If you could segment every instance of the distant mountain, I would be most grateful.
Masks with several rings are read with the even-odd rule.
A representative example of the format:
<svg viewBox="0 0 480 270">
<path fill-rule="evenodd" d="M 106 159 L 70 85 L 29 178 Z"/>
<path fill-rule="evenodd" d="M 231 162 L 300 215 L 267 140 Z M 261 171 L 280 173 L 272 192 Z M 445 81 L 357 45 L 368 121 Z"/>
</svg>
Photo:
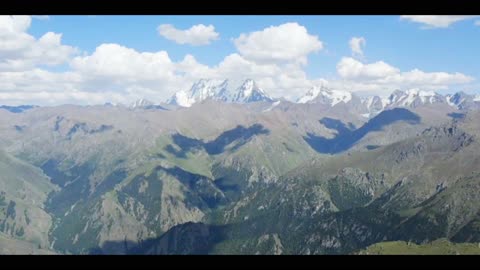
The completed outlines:
<svg viewBox="0 0 480 270">
<path fill-rule="evenodd" d="M 140 99 L 134 102 L 130 105 L 130 108 L 144 108 L 142 107 L 150 106 L 154 105 L 154 103 L 148 100 L 144 99 Z"/>
<path fill-rule="evenodd" d="M 417 89 L 411 89 L 404 91 L 396 90 L 386 98 L 378 96 L 370 96 L 362 98 L 362 103 L 365 107 L 368 112 L 362 116 L 368 117 L 372 117 L 387 109 L 402 108 L 414 108 L 425 105 L 429 104 L 442 103 L 447 103 L 446 97 L 432 91 L 425 91 Z"/>
<path fill-rule="evenodd" d="M 251 79 L 247 79 L 239 87 L 231 87 L 228 80 L 209 80 L 203 79 L 193 84 L 189 91 L 180 91 L 174 94 L 167 102 L 168 104 L 177 105 L 184 107 L 190 107 L 195 103 L 203 101 L 207 99 L 211 99 L 219 101 L 234 103 L 248 103 L 262 101 L 266 101 L 270 102 L 274 100 Z"/>
<path fill-rule="evenodd" d="M 388 99 L 379 97 L 380 96 L 370 96 L 362 99 L 362 103 L 366 108 L 368 112 L 369 113 L 364 114 L 364 116 L 369 117 L 371 117 L 378 114 L 384 110 L 388 104 Z"/>
<path fill-rule="evenodd" d="M 302 104 L 323 104 L 325 109 L 336 107 L 340 107 L 340 110 L 351 110 L 365 118 L 370 118 L 387 109 L 391 109 L 400 107 L 407 108 L 415 108 L 426 105 L 439 104 L 447 104 L 460 109 L 475 108 L 480 107 L 480 95 L 469 95 L 463 92 L 459 92 L 453 95 L 442 95 L 433 91 L 428 91 L 415 88 L 406 90 L 396 90 L 387 97 L 375 96 L 369 96 L 361 98 L 350 91 L 330 88 L 323 85 L 316 85 L 307 90 L 305 94 L 296 100 L 295 103 Z M 262 101 L 273 102 L 280 100 L 277 98 L 272 98 L 264 89 L 260 88 L 254 80 L 248 79 L 238 86 L 232 85 L 229 80 L 207 79 L 202 79 L 192 85 L 188 91 L 182 90 L 177 92 L 165 102 L 169 105 L 185 107 L 189 107 L 196 103 L 209 99 L 230 103 L 249 103 Z"/>
<path fill-rule="evenodd" d="M 223 93 L 228 85 L 228 80 L 221 81 L 217 80 L 209 80 L 203 79 L 193 84 L 189 91 L 182 90 L 174 94 L 167 102 L 169 104 L 176 105 L 184 107 L 191 107 L 194 103 L 202 101 L 208 98 L 213 98 L 219 93 Z"/>
<path fill-rule="evenodd" d="M 163 106 L 156 104 L 148 100 L 144 99 L 140 99 L 130 104 L 129 108 L 132 109 L 154 109 L 167 110 Z"/>
<path fill-rule="evenodd" d="M 38 107 L 38 106 L 31 105 L 27 105 L 13 106 L 2 105 L 1 104 L 0 109 L 4 109 L 9 111 L 13 113 L 21 113 L 28 110 Z"/>
<path fill-rule="evenodd" d="M 365 118 L 371 118 L 377 115 L 382 111 L 397 108 L 408 108 L 413 109 L 427 105 L 438 104 L 447 104 L 460 110 L 480 108 L 480 95 L 471 95 L 461 92 L 451 95 L 442 95 L 433 91 L 427 91 L 418 89 L 396 90 L 387 97 L 373 96 L 368 96 L 360 98 L 356 95 L 348 91 L 328 88 L 323 86 L 315 86 L 309 89 L 304 96 L 301 97 L 295 102 L 299 104 L 319 104 L 326 105 L 325 109 L 334 108 L 337 113 L 341 110 L 348 110 Z"/>
<path fill-rule="evenodd" d="M 480 106 L 480 96 L 478 95 L 469 95 L 462 91 L 461 91 L 451 95 L 446 95 L 446 99 L 448 103 L 449 104 L 458 108 L 459 109 L 479 108 Z"/>
<path fill-rule="evenodd" d="M 350 91 L 333 89 L 322 86 L 314 86 L 307 91 L 306 94 L 297 100 L 297 104 L 310 104 L 319 105 L 334 114 L 343 115 L 347 112 L 349 112 L 362 117 L 363 118 L 369 118 L 377 114 L 383 110 L 385 106 L 376 104 L 383 101 L 378 97 L 372 97 L 370 99 L 363 99 Z"/>
<path fill-rule="evenodd" d="M 405 91 L 397 90 L 392 93 L 388 98 L 388 107 L 392 108 L 393 107 L 407 107 L 414 108 L 422 105 L 438 103 L 447 103 L 446 98 L 443 96 L 433 91 L 425 91 L 417 89 L 410 89 Z"/>
<path fill-rule="evenodd" d="M 262 101 L 266 101 L 270 102 L 274 100 L 262 89 L 256 84 L 256 82 L 250 79 L 248 79 L 243 82 L 243 84 L 227 97 L 227 101 L 237 103 L 248 103 Z"/>
<path fill-rule="evenodd" d="M 352 93 L 347 91 L 338 90 L 334 90 L 327 88 L 323 86 L 314 86 L 302 97 L 297 100 L 297 103 L 318 103 L 327 104 L 331 106 L 335 106 L 337 104 L 341 102 L 346 103 L 350 102 L 352 99 Z"/>
</svg>

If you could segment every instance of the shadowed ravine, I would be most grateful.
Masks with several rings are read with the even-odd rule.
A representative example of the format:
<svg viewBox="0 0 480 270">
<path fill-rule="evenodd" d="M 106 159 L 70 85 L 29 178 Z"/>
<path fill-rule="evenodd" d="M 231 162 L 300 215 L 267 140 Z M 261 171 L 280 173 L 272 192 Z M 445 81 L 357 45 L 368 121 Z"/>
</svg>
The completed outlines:
<svg viewBox="0 0 480 270">
<path fill-rule="evenodd" d="M 235 142 L 231 149 L 233 150 L 237 149 L 248 142 L 253 136 L 259 135 L 270 134 L 269 130 L 264 128 L 262 124 L 255 124 L 247 128 L 240 125 L 233 129 L 224 132 L 215 139 L 211 141 L 205 142 L 202 140 L 191 138 L 177 133 L 177 134 L 172 135 L 173 142 L 182 149 L 177 151 L 172 145 L 165 146 L 165 150 L 181 158 L 186 158 L 186 153 L 194 149 L 203 148 L 208 154 L 213 155 L 222 154 L 227 146 Z"/>
</svg>

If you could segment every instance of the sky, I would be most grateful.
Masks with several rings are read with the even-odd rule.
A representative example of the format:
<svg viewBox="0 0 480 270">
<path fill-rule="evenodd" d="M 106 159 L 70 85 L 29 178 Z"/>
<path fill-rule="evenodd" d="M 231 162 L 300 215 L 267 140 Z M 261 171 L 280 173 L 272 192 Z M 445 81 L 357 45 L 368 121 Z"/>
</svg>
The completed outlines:
<svg viewBox="0 0 480 270">
<path fill-rule="evenodd" d="M 76 16 L 0 16 L 0 104 L 9 105 L 31 104 L 44 106 L 66 104 L 94 105 L 108 102 L 128 104 L 142 98 L 157 102 L 165 101 L 177 91 L 187 90 L 199 79 L 228 79 L 234 84 L 250 78 L 273 97 L 283 97 L 294 101 L 306 93 L 310 87 L 322 85 L 334 89 L 351 91 L 361 96 L 374 95 L 387 96 L 396 89 L 405 90 L 413 88 L 436 91 L 443 94 L 460 91 L 480 94 L 480 53 L 480 16 L 236 16 Z"/>
</svg>

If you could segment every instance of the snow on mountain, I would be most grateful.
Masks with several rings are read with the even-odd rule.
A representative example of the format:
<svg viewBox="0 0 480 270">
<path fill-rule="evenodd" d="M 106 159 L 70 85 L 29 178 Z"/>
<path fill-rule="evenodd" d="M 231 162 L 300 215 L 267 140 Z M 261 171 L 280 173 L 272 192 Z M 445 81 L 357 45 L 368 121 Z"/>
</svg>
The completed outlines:
<svg viewBox="0 0 480 270">
<path fill-rule="evenodd" d="M 276 100 L 278 101 L 273 102 L 271 106 L 261 112 L 266 112 L 270 111 L 281 103 L 281 100 Z"/>
<path fill-rule="evenodd" d="M 183 90 L 176 93 L 166 103 L 177 105 L 184 107 L 189 107 L 198 102 L 205 100 L 209 98 L 214 98 L 220 94 L 218 93 L 224 93 L 228 85 L 228 80 L 212 80 L 202 79 L 197 82 L 193 84 L 189 91 L 185 91 Z"/>
<path fill-rule="evenodd" d="M 241 86 L 236 89 L 229 102 L 242 103 L 247 103 L 261 101 L 274 101 L 264 90 L 257 86 L 257 84 L 252 79 L 246 79 Z"/>
<path fill-rule="evenodd" d="M 139 99 L 129 105 L 128 108 L 133 109 L 131 110 L 144 109 L 150 110 L 152 109 L 163 110 L 167 110 L 161 105 L 155 104 L 154 102 L 144 99 Z M 122 106 L 124 105 L 118 104 L 114 104 L 108 103 L 110 104 L 104 104 L 107 106 Z"/>
<path fill-rule="evenodd" d="M 388 105 L 389 103 L 389 99 L 387 98 L 382 98 L 378 96 L 368 96 L 370 97 L 363 98 L 361 99 L 362 103 L 365 107 L 367 109 L 368 113 L 364 114 L 361 115 L 367 118 L 377 114 L 384 110 Z"/>
<path fill-rule="evenodd" d="M 319 102 L 333 106 L 341 102 L 347 103 L 352 100 L 352 95 L 349 91 L 335 90 L 329 89 L 323 86 L 315 86 L 310 89 L 307 92 L 304 96 L 298 99 L 297 103 L 315 103 Z"/>
<path fill-rule="evenodd" d="M 389 96 L 388 101 L 388 107 L 411 107 L 413 108 L 421 105 L 439 103 L 443 103 L 447 102 L 445 97 L 433 91 L 425 91 L 417 89 L 411 89 L 404 91 L 396 90 Z"/>
<path fill-rule="evenodd" d="M 154 105 L 154 103 L 148 100 L 144 99 L 139 99 L 132 103 L 129 107 L 133 109 L 140 108 L 142 108 Z"/>
<path fill-rule="evenodd" d="M 228 85 L 228 80 L 221 81 L 217 80 L 201 80 L 191 86 L 193 87 L 190 90 L 190 97 L 196 102 L 205 100 L 209 98 L 213 98 L 224 92 Z"/>
<path fill-rule="evenodd" d="M 315 86 L 313 87 L 307 91 L 305 95 L 297 100 L 297 103 L 308 103 L 314 100 L 320 93 L 324 86 L 320 87 Z"/>
<path fill-rule="evenodd" d="M 480 96 L 478 95 L 470 95 L 462 91 L 461 91 L 452 95 L 448 95 L 447 94 L 446 99 L 449 105 L 453 106 L 459 109 L 465 109 L 474 107 L 478 108 L 480 106 L 479 101 L 480 103 Z"/>
<path fill-rule="evenodd" d="M 452 95 L 447 95 L 446 98 L 448 104 L 455 107 L 461 107 L 464 102 L 468 99 L 472 98 L 473 101 L 473 97 L 472 97 L 465 93 L 461 91 L 462 92 L 458 92 Z"/>
<path fill-rule="evenodd" d="M 332 107 L 341 103 L 348 104 L 349 108 L 357 111 L 365 117 L 371 117 L 386 109 L 398 107 L 407 107 L 414 108 L 423 105 L 439 103 L 446 103 L 459 109 L 474 106 L 480 106 L 480 95 L 473 96 L 460 92 L 453 95 L 448 95 L 444 96 L 432 91 L 421 90 L 416 88 L 405 90 L 396 90 L 386 98 L 378 96 L 370 96 L 361 99 L 348 91 L 331 89 L 321 85 L 310 88 L 297 102 L 301 104 L 312 103 L 319 103 L 328 105 Z M 244 80 L 239 86 L 231 84 L 228 80 L 206 79 L 202 79 L 192 85 L 191 89 L 179 91 L 170 98 L 166 103 L 186 107 L 190 107 L 195 103 L 210 99 L 231 103 L 246 103 L 262 101 L 273 102 L 278 100 L 271 97 L 251 79 Z M 132 105 L 132 107 L 144 106 L 149 104 L 144 100 L 139 100 L 136 105 Z"/>
<path fill-rule="evenodd" d="M 227 80 L 219 81 L 221 80 L 208 80 L 202 79 L 194 84 L 189 91 L 180 91 L 174 94 L 173 97 L 166 103 L 179 105 L 183 107 L 189 107 L 196 103 L 210 98 L 218 101 L 238 103 L 247 103 L 261 101 L 274 101 L 265 91 L 258 87 L 254 80 L 248 79 L 243 82 L 238 88 L 231 88 Z"/>
</svg>

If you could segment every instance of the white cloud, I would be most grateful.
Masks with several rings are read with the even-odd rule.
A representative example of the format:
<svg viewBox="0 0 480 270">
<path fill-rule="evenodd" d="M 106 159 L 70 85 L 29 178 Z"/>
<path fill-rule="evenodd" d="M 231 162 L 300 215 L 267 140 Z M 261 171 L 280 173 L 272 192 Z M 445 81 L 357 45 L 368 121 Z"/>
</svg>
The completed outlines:
<svg viewBox="0 0 480 270">
<path fill-rule="evenodd" d="M 409 20 L 414 22 L 423 24 L 425 28 L 446 28 L 455 23 L 460 21 L 474 18 L 479 16 L 450 15 L 404 15 L 399 17 L 403 20 Z"/>
<path fill-rule="evenodd" d="M 37 104 L 47 105 L 70 104 L 95 105 L 109 103 L 125 103 L 127 100 L 124 95 L 114 92 L 104 92 L 98 93 L 75 91 L 65 91 L 61 92 L 41 91 L 32 93 L 18 92 L 0 92 L 0 100 L 8 100 L 10 105 L 19 105 L 30 104 L 32 100 Z"/>
<path fill-rule="evenodd" d="M 297 64 L 290 64 L 280 65 L 273 63 L 258 63 L 252 60 L 247 59 L 236 53 L 235 53 L 228 56 L 218 65 L 214 67 L 214 72 L 218 78 L 229 78 L 234 83 L 238 83 L 246 78 L 253 78 L 259 85 L 259 86 L 267 90 L 270 95 L 278 97 L 282 96 L 286 98 L 294 98 L 303 93 L 304 90 L 312 85 L 303 69 Z"/>
<path fill-rule="evenodd" d="M 342 85 L 348 88 L 352 91 L 376 91 L 377 94 L 387 94 L 394 89 L 416 88 L 431 89 L 435 90 L 448 88 L 448 86 L 464 84 L 472 82 L 475 79 L 462 73 L 432 72 L 425 72 L 418 69 L 414 69 L 410 71 L 402 72 L 397 68 L 390 65 L 382 61 L 366 64 L 352 58 L 343 57 L 337 65 L 337 72 L 343 80 L 339 82 L 332 82 L 337 86 Z"/>
<path fill-rule="evenodd" d="M 189 89 L 192 83 L 202 78 L 229 79 L 233 85 L 247 78 L 252 78 L 274 97 L 284 97 L 288 99 L 296 99 L 314 84 L 325 84 L 332 87 L 355 91 L 370 91 L 378 94 L 386 93 L 398 88 L 413 87 L 443 89 L 452 85 L 468 83 L 474 79 L 461 73 L 427 72 L 416 69 L 404 72 L 393 66 L 382 61 L 365 63 L 349 57 L 342 58 L 337 65 L 338 78 L 332 78 L 327 81 L 321 78 L 308 78 L 304 68 L 309 54 L 321 50 L 323 46 L 318 37 L 308 34 L 307 29 L 295 23 L 289 23 L 271 27 L 255 32 L 241 34 L 234 42 L 238 50 L 230 54 L 213 66 L 198 62 L 194 56 L 187 54 L 181 61 L 173 61 L 166 51 L 144 52 L 113 43 L 101 44 L 92 53 L 74 56 L 75 48 L 61 44 L 61 34 L 49 32 L 37 39 L 27 33 L 31 23 L 31 17 L 25 16 L 16 17 L 0 16 L 0 104 L 26 104 L 55 105 L 67 103 L 88 104 L 101 104 L 107 102 L 128 103 L 140 98 L 146 98 L 156 102 L 164 101 L 177 91 Z M 69 71 L 55 72 L 42 69 L 43 65 L 56 65 L 69 62 Z"/>
<path fill-rule="evenodd" d="M 480 26 L 480 20 L 476 20 L 478 21 L 475 21 L 475 25 L 478 26 Z"/>
<path fill-rule="evenodd" d="M 196 62 L 194 58 L 187 56 L 182 62 L 178 63 L 173 62 L 166 51 L 150 52 L 139 52 L 133 49 L 122 46 L 118 44 L 101 44 L 91 55 L 75 57 L 71 63 L 72 71 L 81 78 L 77 86 L 81 90 L 90 92 L 113 91 L 127 96 L 131 99 L 146 98 L 158 102 L 163 101 L 174 92 L 180 89 L 186 88 L 191 81 L 184 78 L 193 76 L 184 71 L 192 72 L 196 69 L 201 69 L 195 73 L 201 73 L 202 66 Z"/>
<path fill-rule="evenodd" d="M 91 77 L 111 79 L 112 78 L 124 81 L 141 81 L 167 77 L 171 75 L 173 64 L 166 51 L 161 51 L 153 53 L 147 52 L 137 52 L 136 50 L 116 44 L 101 44 L 91 55 L 85 56 L 79 56 L 74 58 L 71 63 L 73 69 Z"/>
<path fill-rule="evenodd" d="M 157 29 L 158 33 L 162 36 L 169 40 L 174 41 L 179 44 L 188 44 L 196 46 L 203 45 L 208 45 L 213 41 L 219 39 L 219 33 L 215 32 L 215 29 L 213 25 L 206 26 L 202 24 L 195 25 L 190 28 L 186 30 L 181 30 L 176 28 L 170 24 L 161 24 Z"/>
<path fill-rule="evenodd" d="M 370 64 L 364 64 L 359 61 L 352 58 L 347 57 L 343 57 L 337 65 L 337 72 L 342 78 L 363 80 L 383 78 L 391 75 L 396 74 L 400 71 L 398 69 L 382 61 L 380 61 Z"/>
<path fill-rule="evenodd" d="M 277 26 L 271 26 L 260 31 L 257 31 L 246 34 L 241 34 L 238 38 L 234 39 L 234 43 L 241 55 L 247 59 L 259 62 L 273 62 L 294 61 L 299 63 L 306 64 L 307 60 L 307 55 L 313 52 L 317 52 L 323 48 L 322 42 L 315 36 L 308 33 L 306 28 L 296 23 L 287 23 Z"/>
<path fill-rule="evenodd" d="M 350 50 L 351 48 L 352 55 L 357 56 L 363 56 L 363 47 L 367 46 L 366 45 L 366 41 L 364 37 L 352 37 L 349 42 Z"/>
<path fill-rule="evenodd" d="M 51 66 L 65 63 L 77 52 L 76 48 L 62 44 L 61 39 L 62 35 L 52 32 L 48 32 L 38 39 L 27 33 L 31 23 L 31 17 L 27 16 L 0 16 L 0 70 L 27 70 L 39 65 L 47 65 Z"/>
</svg>

